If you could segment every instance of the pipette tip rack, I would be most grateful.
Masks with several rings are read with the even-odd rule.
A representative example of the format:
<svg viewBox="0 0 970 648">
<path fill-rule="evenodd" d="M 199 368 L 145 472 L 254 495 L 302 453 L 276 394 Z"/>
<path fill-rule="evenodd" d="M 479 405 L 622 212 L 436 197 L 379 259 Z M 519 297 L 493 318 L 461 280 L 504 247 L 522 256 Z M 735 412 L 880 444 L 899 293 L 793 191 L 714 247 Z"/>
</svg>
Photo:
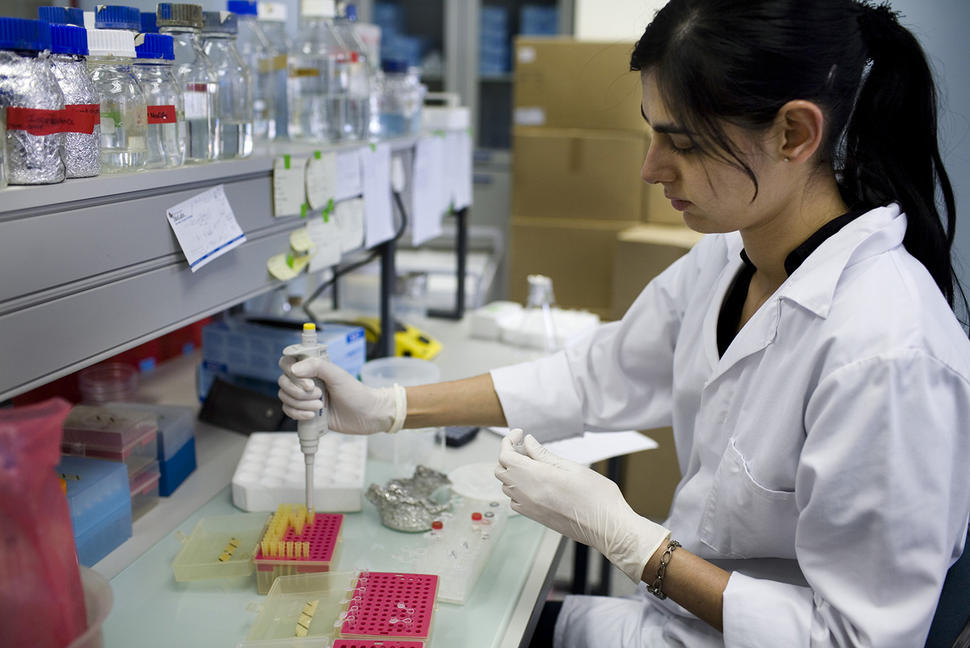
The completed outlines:
<svg viewBox="0 0 970 648">
<path fill-rule="evenodd" d="M 258 545 L 254 560 L 257 571 L 257 585 L 260 593 L 266 594 L 277 576 L 313 572 L 327 572 L 336 562 L 336 555 L 342 527 L 343 515 L 315 513 L 302 505 L 281 504 L 269 520 Z"/>
<path fill-rule="evenodd" d="M 424 574 L 361 571 L 359 575 L 346 609 L 342 615 L 342 622 L 339 632 L 341 638 L 395 637 L 418 640 L 427 640 L 430 634 L 432 617 L 436 602 L 438 579 L 436 575 Z"/>
</svg>

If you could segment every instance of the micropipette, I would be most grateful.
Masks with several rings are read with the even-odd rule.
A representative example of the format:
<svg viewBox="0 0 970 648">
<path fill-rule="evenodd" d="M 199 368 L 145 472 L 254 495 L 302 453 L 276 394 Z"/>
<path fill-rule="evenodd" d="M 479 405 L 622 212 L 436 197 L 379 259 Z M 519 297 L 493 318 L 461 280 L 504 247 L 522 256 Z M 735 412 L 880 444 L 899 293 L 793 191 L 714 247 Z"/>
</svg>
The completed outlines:
<svg viewBox="0 0 970 648">
<path fill-rule="evenodd" d="M 306 507 L 309 512 L 313 510 L 314 462 L 320 436 L 328 432 L 328 396 L 324 384 L 318 379 L 313 379 L 314 384 L 321 389 L 323 406 L 312 419 L 298 421 L 297 428 L 300 447 L 305 459 L 305 485 Z M 318 343 L 315 323 L 304 323 L 301 344 L 288 345 L 283 351 L 284 357 L 294 357 L 297 361 L 318 357 L 327 359 L 326 345 Z"/>
</svg>

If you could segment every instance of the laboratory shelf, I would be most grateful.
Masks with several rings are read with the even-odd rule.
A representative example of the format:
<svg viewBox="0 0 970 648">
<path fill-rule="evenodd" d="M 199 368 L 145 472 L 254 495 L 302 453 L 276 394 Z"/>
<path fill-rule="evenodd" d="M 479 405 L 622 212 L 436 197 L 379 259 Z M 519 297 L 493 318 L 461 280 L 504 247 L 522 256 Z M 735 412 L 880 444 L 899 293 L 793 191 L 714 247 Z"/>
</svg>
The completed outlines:
<svg viewBox="0 0 970 648">
<path fill-rule="evenodd" d="M 310 156 L 314 151 L 338 150 L 367 144 L 317 145 L 288 143 L 258 150 L 251 158 L 168 169 L 77 179 L 54 185 L 9 187 L 0 191 L 0 319 L 0 402 L 272 289 L 283 283 L 270 277 L 265 266 L 269 257 L 289 250 L 289 234 L 304 223 L 298 216 L 273 217 L 272 168 L 275 157 L 285 154 Z M 220 184 L 247 239 L 244 244 L 192 273 L 165 216 L 166 209 L 188 198 Z M 393 152 L 406 154 L 413 147 L 416 137 L 389 140 Z"/>
</svg>

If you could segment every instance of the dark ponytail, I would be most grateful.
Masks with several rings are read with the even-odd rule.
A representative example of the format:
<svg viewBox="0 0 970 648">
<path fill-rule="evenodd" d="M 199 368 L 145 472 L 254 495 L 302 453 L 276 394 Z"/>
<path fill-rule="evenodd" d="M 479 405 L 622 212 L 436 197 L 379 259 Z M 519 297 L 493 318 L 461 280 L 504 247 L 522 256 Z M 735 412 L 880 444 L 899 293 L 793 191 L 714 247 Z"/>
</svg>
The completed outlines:
<svg viewBox="0 0 970 648">
<path fill-rule="evenodd" d="M 759 183 L 753 171 L 725 133 L 725 122 L 757 132 L 769 128 L 782 105 L 797 98 L 815 102 L 825 111 L 827 130 L 819 161 L 833 168 L 845 202 L 853 209 L 872 208 L 898 201 L 908 218 L 904 247 L 926 267 L 952 308 L 955 293 L 963 294 L 950 262 L 956 215 L 953 191 L 939 152 L 937 126 L 937 96 L 932 74 L 920 44 L 887 6 L 860 0 L 672 0 L 658 12 L 635 47 L 631 60 L 631 69 L 653 71 L 668 109 L 692 134 L 699 149 L 742 170 L 752 179 L 756 197 Z M 938 208 L 937 189 L 943 208 Z"/>
<path fill-rule="evenodd" d="M 899 23 L 896 15 L 884 5 L 876 7 L 867 4 L 860 6 L 858 21 L 861 37 L 870 57 L 871 64 L 858 96 L 853 117 L 846 128 L 844 160 L 841 171 L 841 185 L 844 193 L 867 206 L 899 202 L 907 215 L 908 225 L 903 244 L 929 271 L 952 307 L 954 299 L 954 288 L 958 285 L 952 269 L 950 251 L 954 237 L 956 216 L 954 194 L 938 148 L 937 117 L 937 97 L 932 75 L 923 50 L 913 34 Z M 937 183 L 940 188 L 945 211 L 941 218 L 936 201 Z"/>
</svg>

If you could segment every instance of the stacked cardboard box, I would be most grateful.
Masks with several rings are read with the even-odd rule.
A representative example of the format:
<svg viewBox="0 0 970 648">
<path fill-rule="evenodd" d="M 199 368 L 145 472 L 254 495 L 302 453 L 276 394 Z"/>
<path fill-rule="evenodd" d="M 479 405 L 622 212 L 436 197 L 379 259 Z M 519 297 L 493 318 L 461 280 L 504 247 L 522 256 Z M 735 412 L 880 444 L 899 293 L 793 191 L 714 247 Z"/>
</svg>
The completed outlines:
<svg viewBox="0 0 970 648">
<path fill-rule="evenodd" d="M 515 48 L 512 214 L 509 238 L 509 297 L 523 302 L 527 295 L 526 275 L 538 273 L 551 276 L 558 303 L 564 307 L 589 309 L 609 318 L 613 311 L 613 259 L 618 233 L 639 222 L 668 223 L 683 227 L 680 214 L 671 208 L 660 187 L 643 183 L 639 173 L 650 140 L 640 112 L 641 91 L 639 73 L 628 71 L 632 44 L 581 42 L 565 38 L 518 38 Z"/>
</svg>

